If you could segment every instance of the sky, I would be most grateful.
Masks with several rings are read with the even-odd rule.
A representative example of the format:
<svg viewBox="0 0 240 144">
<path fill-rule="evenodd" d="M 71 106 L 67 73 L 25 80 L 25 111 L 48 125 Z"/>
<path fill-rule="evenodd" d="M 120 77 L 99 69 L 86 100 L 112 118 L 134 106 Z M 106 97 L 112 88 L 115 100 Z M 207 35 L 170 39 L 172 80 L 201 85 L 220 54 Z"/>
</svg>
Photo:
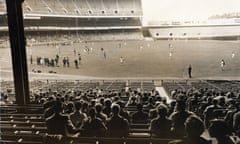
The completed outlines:
<svg viewBox="0 0 240 144">
<path fill-rule="evenodd" d="M 210 16 L 216 14 L 220 14 L 232 12 L 240 12 L 240 0 L 142 0 L 142 3 L 144 18 L 145 21 L 150 20 L 205 20 Z"/>
</svg>

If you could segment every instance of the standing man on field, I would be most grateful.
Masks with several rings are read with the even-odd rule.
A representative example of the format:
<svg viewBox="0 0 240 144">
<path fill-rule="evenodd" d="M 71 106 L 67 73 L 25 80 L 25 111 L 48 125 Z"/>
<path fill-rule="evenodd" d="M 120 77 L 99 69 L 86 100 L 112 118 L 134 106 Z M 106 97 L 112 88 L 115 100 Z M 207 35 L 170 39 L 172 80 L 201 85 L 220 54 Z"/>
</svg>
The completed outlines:
<svg viewBox="0 0 240 144">
<path fill-rule="evenodd" d="M 188 68 L 188 74 L 189 78 L 192 78 L 192 68 L 191 63 Z"/>
<path fill-rule="evenodd" d="M 224 71 L 224 68 L 226 64 L 223 58 L 221 61 L 221 70 Z"/>
</svg>

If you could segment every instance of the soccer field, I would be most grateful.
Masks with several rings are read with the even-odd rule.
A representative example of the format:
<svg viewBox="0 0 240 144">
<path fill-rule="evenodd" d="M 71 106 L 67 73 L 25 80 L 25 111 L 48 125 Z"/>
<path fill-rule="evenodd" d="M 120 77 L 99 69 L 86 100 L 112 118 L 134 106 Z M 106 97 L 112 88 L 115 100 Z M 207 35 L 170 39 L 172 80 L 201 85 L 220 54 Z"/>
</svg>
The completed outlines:
<svg viewBox="0 0 240 144">
<path fill-rule="evenodd" d="M 71 75 L 78 76 L 96 78 L 174 78 L 188 78 L 187 69 L 190 63 L 192 66 L 192 72 L 193 78 L 210 78 L 217 79 L 226 78 L 236 79 L 240 78 L 240 41 L 226 41 L 204 40 L 162 40 L 152 41 L 141 40 L 137 41 L 99 41 L 84 43 L 76 43 L 69 45 L 59 46 L 59 50 L 54 46 L 34 46 L 30 48 L 27 48 L 28 54 L 28 70 L 32 72 L 32 69 L 43 71 L 39 77 L 44 78 L 44 73 L 48 73 L 49 70 L 55 71 L 62 77 Z M 0 55 L 1 65 L 1 78 L 3 79 L 8 76 L 7 71 L 11 70 L 10 55 L 9 49 L 0 49 L 1 57 Z M 54 58 L 59 51 L 60 61 L 59 67 L 49 67 L 36 65 L 36 57 L 39 56 L 46 58 Z M 78 70 L 76 69 L 74 63 L 74 59 L 78 59 L 78 52 L 81 53 L 82 60 Z M 70 63 L 70 67 L 63 67 L 62 61 L 63 57 L 69 57 Z M 222 59 L 224 59 L 226 63 L 225 70 L 222 72 L 220 65 Z M 83 51 L 86 45 L 88 48 L 92 48 L 89 53 Z M 106 54 L 106 58 L 104 58 L 101 48 L 104 48 Z M 33 57 L 33 64 L 30 64 L 30 53 Z M 120 60 L 121 55 L 124 59 L 124 61 L 121 65 Z M 232 52 L 236 54 L 232 59 Z M 30 79 L 35 77 L 34 75 L 30 75 Z M 77 54 L 74 56 L 74 48 Z M 173 46 L 169 48 L 169 43 Z M 171 51 L 172 56 L 169 55 Z M 56 74 L 50 74 L 54 76 Z"/>
</svg>

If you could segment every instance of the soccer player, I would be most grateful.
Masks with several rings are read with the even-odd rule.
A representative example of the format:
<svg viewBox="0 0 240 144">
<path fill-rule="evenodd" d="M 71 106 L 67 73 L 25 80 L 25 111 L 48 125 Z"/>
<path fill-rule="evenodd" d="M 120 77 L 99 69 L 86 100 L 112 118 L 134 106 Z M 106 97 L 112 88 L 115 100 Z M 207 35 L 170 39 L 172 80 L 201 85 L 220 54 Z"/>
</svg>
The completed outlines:
<svg viewBox="0 0 240 144">
<path fill-rule="evenodd" d="M 74 47 L 74 51 L 72 52 L 74 52 L 74 56 L 76 56 L 76 49 Z"/>
<path fill-rule="evenodd" d="M 81 55 L 78 56 L 79 64 L 80 66 L 81 63 L 81 59 L 82 61 Z"/>
<path fill-rule="evenodd" d="M 169 57 L 171 58 L 173 54 L 173 52 L 171 50 L 169 53 Z"/>
<path fill-rule="evenodd" d="M 235 53 L 233 52 L 232 51 L 231 57 L 234 58 L 235 57 Z"/>
<path fill-rule="evenodd" d="M 192 70 L 191 63 L 188 68 L 188 74 L 189 78 L 192 78 Z"/>
<path fill-rule="evenodd" d="M 121 42 L 120 44 L 119 42 L 119 48 L 123 47 L 122 46 Z"/>
<path fill-rule="evenodd" d="M 121 55 L 120 60 L 120 64 L 122 65 L 124 61 L 124 59 Z"/>
<path fill-rule="evenodd" d="M 107 52 L 103 51 L 103 55 L 106 60 L 106 53 Z"/>
<path fill-rule="evenodd" d="M 226 65 L 224 60 L 222 58 L 221 63 L 221 70 L 224 71 L 224 69 L 225 65 Z"/>
<path fill-rule="evenodd" d="M 76 69 L 78 69 L 78 60 L 76 58 L 74 61 Z"/>
<path fill-rule="evenodd" d="M 57 54 L 60 54 L 61 53 L 60 48 L 57 44 L 56 46 Z"/>
<path fill-rule="evenodd" d="M 148 42 L 147 47 L 150 48 L 150 44 Z"/>
</svg>

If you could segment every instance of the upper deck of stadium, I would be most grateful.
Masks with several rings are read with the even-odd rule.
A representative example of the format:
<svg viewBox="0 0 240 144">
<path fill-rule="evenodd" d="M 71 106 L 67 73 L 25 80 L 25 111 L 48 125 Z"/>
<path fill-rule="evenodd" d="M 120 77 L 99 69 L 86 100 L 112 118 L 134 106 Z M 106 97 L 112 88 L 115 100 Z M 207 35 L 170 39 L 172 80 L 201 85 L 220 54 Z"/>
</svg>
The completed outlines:
<svg viewBox="0 0 240 144">
<path fill-rule="evenodd" d="M 23 10 L 24 14 L 29 16 L 46 15 L 61 15 L 73 17 L 109 17 L 109 16 L 113 17 L 130 16 L 134 17 L 138 16 L 142 16 L 142 9 L 141 0 L 120 0 L 122 1 L 114 0 L 89 0 L 91 1 L 85 0 L 32 0 L 25 0 L 23 4 Z M 0 1 L 0 13 L 6 13 L 6 7 L 4 1 Z"/>
</svg>

